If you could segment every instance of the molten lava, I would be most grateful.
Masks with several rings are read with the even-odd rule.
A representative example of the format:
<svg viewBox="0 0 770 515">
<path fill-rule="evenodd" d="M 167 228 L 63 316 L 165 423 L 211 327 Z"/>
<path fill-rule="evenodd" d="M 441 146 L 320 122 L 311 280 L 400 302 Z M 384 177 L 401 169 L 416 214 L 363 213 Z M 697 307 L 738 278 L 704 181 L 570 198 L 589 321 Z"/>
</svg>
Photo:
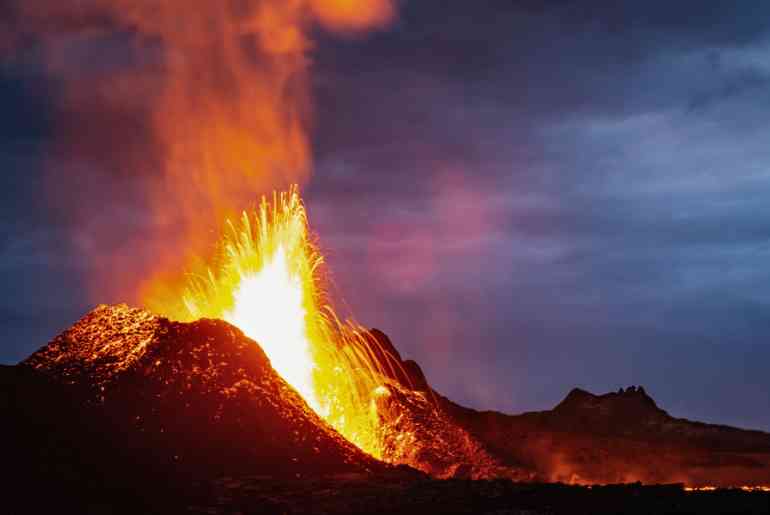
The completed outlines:
<svg viewBox="0 0 770 515">
<path fill-rule="evenodd" d="M 313 385 L 313 373 L 314 367 L 307 334 L 306 311 L 303 305 L 303 292 L 301 279 L 290 272 L 288 257 L 283 247 L 279 246 L 272 257 L 256 274 L 244 276 L 240 284 L 234 293 L 234 307 L 224 313 L 223 319 L 242 329 L 246 335 L 261 343 L 263 348 L 270 358 L 273 366 L 278 373 L 291 384 L 316 411 L 321 410 Z"/>
<path fill-rule="evenodd" d="M 684 487 L 684 492 L 711 492 L 720 490 L 731 489 L 738 489 L 745 492 L 761 492 L 766 493 L 770 492 L 770 486 L 758 485 L 760 486 L 747 485 L 736 487 L 727 488 L 708 485 L 707 486 L 689 487 L 691 486 Z"/>
<path fill-rule="evenodd" d="M 323 259 L 310 241 L 306 213 L 295 186 L 288 193 L 274 194 L 270 203 L 264 196 L 257 210 L 251 213 L 244 212 L 238 223 L 230 223 L 214 265 L 202 274 L 194 275 L 183 296 L 188 318 L 221 318 L 235 325 L 261 345 L 276 371 L 297 390 L 311 407 L 345 437 L 367 452 L 377 457 L 382 455 L 376 399 L 380 386 L 386 381 L 384 372 L 395 363 L 382 363 L 376 350 L 377 342 L 367 331 L 351 322 L 341 322 L 325 299 L 320 274 Z"/>
</svg>

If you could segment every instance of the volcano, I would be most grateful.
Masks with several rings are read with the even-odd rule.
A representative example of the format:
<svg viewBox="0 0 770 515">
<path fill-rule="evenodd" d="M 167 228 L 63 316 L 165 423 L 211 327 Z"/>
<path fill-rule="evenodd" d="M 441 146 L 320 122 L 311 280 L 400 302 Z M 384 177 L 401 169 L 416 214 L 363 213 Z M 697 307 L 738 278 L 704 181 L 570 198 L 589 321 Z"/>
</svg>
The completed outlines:
<svg viewBox="0 0 770 515">
<path fill-rule="evenodd" d="M 589 491 L 530 486 L 545 481 L 581 484 L 608 483 L 679 483 L 679 487 L 651 491 L 650 499 L 681 502 L 682 484 L 728 486 L 770 484 L 770 434 L 687 421 L 670 416 L 639 386 L 599 396 L 575 388 L 554 410 L 516 415 L 477 411 L 457 405 L 432 389 L 417 363 L 403 360 L 384 332 L 370 330 L 377 352 L 398 365 L 381 374 L 370 408 L 382 443 L 380 460 L 361 449 L 336 431 L 275 371 L 259 344 L 225 321 L 205 319 L 184 324 L 122 305 L 98 307 L 20 364 L 0 368 L 2 408 L 9 431 L 6 471 L 12 471 L 14 499 L 25 512 L 50 511 L 62 506 L 121 512 L 236 511 L 241 504 L 257 511 L 354 513 L 375 506 L 394 513 L 446 506 L 442 511 L 464 512 L 540 502 L 541 496 L 557 496 L 568 510 L 572 497 Z M 757 492 L 748 496 L 748 510 L 767 507 L 768 494 Z M 589 490 L 604 503 L 625 490 Z"/>
</svg>

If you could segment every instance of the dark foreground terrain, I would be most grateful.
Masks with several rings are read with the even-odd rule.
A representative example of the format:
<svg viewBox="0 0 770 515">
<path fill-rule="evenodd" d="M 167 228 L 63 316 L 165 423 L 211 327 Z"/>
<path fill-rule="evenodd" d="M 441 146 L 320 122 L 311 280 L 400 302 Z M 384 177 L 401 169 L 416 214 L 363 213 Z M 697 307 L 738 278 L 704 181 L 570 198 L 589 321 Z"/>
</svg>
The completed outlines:
<svg viewBox="0 0 770 515">
<path fill-rule="evenodd" d="M 206 320 L 184 325 L 123 306 L 99 307 L 18 366 L 0 366 L 0 409 L 4 429 L 2 513 L 167 514 L 180 513 L 524 513 L 531 514 L 672 513 L 770 513 L 770 493 L 725 489 L 708 492 L 686 492 L 682 485 L 656 486 L 631 485 L 592 487 L 545 483 L 566 474 L 572 482 L 604 473 L 608 479 L 640 476 L 665 478 L 647 483 L 675 483 L 676 471 L 701 471 L 703 480 L 745 480 L 752 484 L 767 484 L 767 434 L 682 421 L 668 416 L 640 389 L 598 396 L 575 390 L 553 411 L 515 416 L 467 410 L 433 393 L 415 363 L 403 367 L 407 377 L 394 377 L 382 408 L 401 413 L 391 432 L 408 431 L 416 437 L 408 446 L 391 445 L 389 461 L 413 465 L 391 465 L 375 460 L 345 440 L 313 412 L 273 369 L 259 346 L 226 322 Z M 383 334 L 383 351 L 398 354 Z"/>
<path fill-rule="evenodd" d="M 117 482 L 119 474 L 96 481 L 63 483 L 53 475 L 37 478 L 25 488 L 11 490 L 7 513 L 65 513 L 134 515 L 139 514 L 307 514 L 513 514 L 519 515 L 638 514 L 748 514 L 765 515 L 770 513 L 770 493 L 729 489 L 705 492 L 686 492 L 681 485 L 644 486 L 636 484 L 587 487 L 561 484 L 515 483 L 505 479 L 487 480 L 431 479 L 404 471 L 370 475 L 343 474 L 295 479 L 264 476 L 227 477 L 207 482 L 193 482 L 186 486 L 175 485 L 168 477 L 164 483 L 138 479 L 123 485 Z"/>
<path fill-rule="evenodd" d="M 287 483 L 274 483 L 263 478 L 224 479 L 211 485 L 201 501 L 193 501 L 187 508 L 194 513 L 328 513 L 332 514 L 389 513 L 526 514 L 530 515 L 561 514 L 723 514 L 770 514 L 770 494 L 727 490 L 708 492 L 685 492 L 680 485 L 660 486 L 623 485 L 595 487 L 573 486 L 558 484 L 538 484 L 516 483 L 506 480 L 456 480 L 406 479 L 397 477 L 371 478 L 338 477 Z"/>
</svg>

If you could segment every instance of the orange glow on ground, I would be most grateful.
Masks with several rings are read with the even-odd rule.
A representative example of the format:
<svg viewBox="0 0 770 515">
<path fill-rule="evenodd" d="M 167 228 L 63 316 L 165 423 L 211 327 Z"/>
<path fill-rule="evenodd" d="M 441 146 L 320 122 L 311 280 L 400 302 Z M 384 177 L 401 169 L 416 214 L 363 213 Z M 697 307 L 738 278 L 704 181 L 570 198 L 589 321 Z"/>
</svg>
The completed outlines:
<svg viewBox="0 0 770 515">
<path fill-rule="evenodd" d="M 749 486 L 747 485 L 735 487 L 717 487 L 715 486 L 708 485 L 704 486 L 692 487 L 688 486 L 683 489 L 687 492 L 711 492 L 719 490 L 730 489 L 739 489 L 746 492 L 761 492 L 770 493 L 770 486 L 761 485 L 755 486 Z"/>
</svg>

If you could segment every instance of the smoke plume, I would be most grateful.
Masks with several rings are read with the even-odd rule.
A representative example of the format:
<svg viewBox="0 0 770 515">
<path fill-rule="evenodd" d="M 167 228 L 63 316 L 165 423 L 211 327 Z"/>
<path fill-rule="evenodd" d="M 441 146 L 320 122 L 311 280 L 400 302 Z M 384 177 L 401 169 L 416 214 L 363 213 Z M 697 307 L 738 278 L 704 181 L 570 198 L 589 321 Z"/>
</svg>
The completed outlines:
<svg viewBox="0 0 770 515">
<path fill-rule="evenodd" d="M 39 1 L 24 1 L 14 5 L 21 29 L 6 41 L 35 41 L 49 74 L 61 84 L 65 101 L 60 118 L 61 141 L 70 150 L 85 145 L 94 156 L 115 137 L 125 144 L 102 158 L 123 162 L 141 176 L 139 192 L 151 223 L 138 234 L 128 234 L 106 254 L 97 251 L 102 271 L 95 282 L 102 290 L 107 282 L 127 300 L 137 300 L 167 314 L 173 307 L 157 305 L 164 292 L 183 279 L 180 273 L 193 267 L 194 256 L 204 255 L 215 241 L 217 224 L 255 202 L 258 195 L 290 183 L 304 183 L 311 170 L 310 126 L 312 118 L 310 83 L 313 31 L 322 28 L 345 36 L 388 25 L 396 13 L 392 0 L 73 0 Z M 91 76 L 86 71 L 103 48 L 117 41 L 131 42 L 121 56 L 131 64 Z M 122 112 L 108 130 L 89 131 L 78 125 L 84 111 Z M 132 266 L 126 254 L 145 255 L 145 266 Z M 136 138 L 150 144 L 131 145 Z"/>
</svg>

